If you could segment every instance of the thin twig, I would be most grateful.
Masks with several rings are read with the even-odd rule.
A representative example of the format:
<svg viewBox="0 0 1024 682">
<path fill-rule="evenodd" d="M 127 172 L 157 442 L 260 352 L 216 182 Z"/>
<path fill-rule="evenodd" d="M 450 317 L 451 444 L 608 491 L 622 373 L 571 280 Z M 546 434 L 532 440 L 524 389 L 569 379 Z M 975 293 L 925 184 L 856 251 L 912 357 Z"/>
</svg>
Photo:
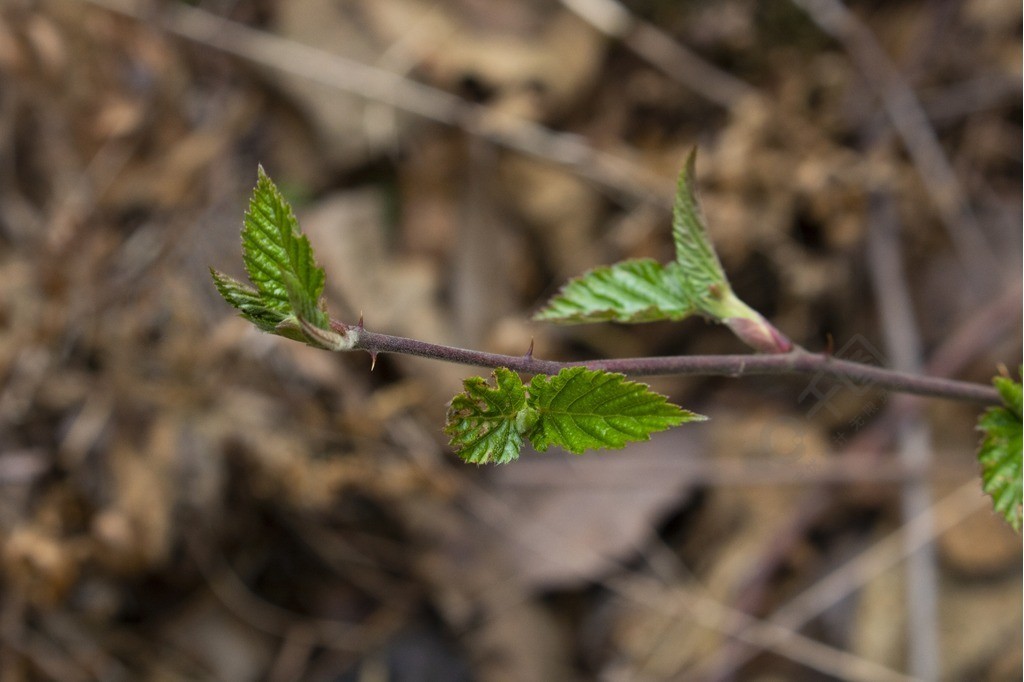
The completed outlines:
<svg viewBox="0 0 1024 682">
<path fill-rule="evenodd" d="M 911 679 L 885 666 L 816 641 L 784 626 L 766 622 L 721 603 L 713 597 L 685 587 L 667 594 L 666 587 L 656 578 L 637 574 L 617 558 L 591 550 L 597 573 L 621 574 L 629 571 L 629 579 L 606 578 L 601 581 L 605 587 L 624 598 L 671 617 L 687 617 L 696 619 L 705 627 L 739 639 L 763 649 L 769 649 L 806 666 L 841 678 L 858 680 L 907 682 Z M 506 534 L 510 526 L 518 523 L 518 518 L 508 504 L 474 482 L 466 482 L 466 503 L 472 516 Z M 553 546 L 563 544 L 562 532 L 553 527 L 539 528 L 535 531 Z M 537 552 L 534 547 L 524 544 L 520 549 L 527 552 Z M 579 576 L 589 581 L 593 575 Z"/>
<path fill-rule="evenodd" d="M 799 633 L 772 625 L 765 625 L 756 618 L 740 612 L 720 602 L 705 591 L 701 595 L 674 579 L 660 585 L 657 577 L 640 575 L 622 559 L 593 549 L 579 548 L 591 554 L 590 569 L 577 576 L 582 581 L 593 581 L 595 576 L 609 575 L 613 577 L 599 577 L 598 582 L 610 591 L 662 614 L 674 617 L 687 617 L 691 610 L 699 611 L 698 617 L 705 626 L 730 636 L 738 629 L 743 628 L 742 639 L 756 642 L 810 668 L 819 669 L 840 678 L 876 681 L 909 682 L 909 678 L 887 667 L 813 640 Z M 477 479 L 453 471 L 447 474 L 459 480 L 457 488 L 465 493 L 458 498 L 464 513 L 463 518 L 471 518 L 492 528 L 519 551 L 544 555 L 535 544 L 508 530 L 520 523 L 521 514 Z M 536 527 L 534 533 L 540 546 L 560 546 L 565 544 L 565 531 L 553 526 Z M 486 592 L 478 595 L 479 602 L 521 598 L 521 591 L 513 589 L 494 590 L 494 583 L 489 583 Z M 679 586 L 679 590 L 666 593 L 666 587 Z M 427 515 L 433 523 L 437 523 L 436 515 Z M 629 574 L 632 578 L 624 580 L 616 577 Z M 426 439 L 427 447 L 431 447 L 432 439 Z M 487 609 L 493 614 L 494 605 Z"/>
<path fill-rule="evenodd" d="M 916 682 L 914 678 L 894 670 L 883 664 L 831 646 L 799 633 L 797 629 L 778 624 L 772 620 L 764 620 L 722 604 L 712 597 L 692 591 L 677 599 L 666 599 L 664 590 L 650 584 L 653 589 L 634 589 L 629 592 L 631 597 L 649 607 L 664 611 L 672 609 L 669 614 L 693 619 L 705 627 L 715 630 L 760 649 L 771 650 L 794 661 L 838 679 L 854 682 Z"/>
<path fill-rule="evenodd" d="M 959 524 L 970 515 L 986 507 L 986 498 L 979 490 L 977 480 L 970 480 L 934 504 L 927 513 L 919 515 L 859 555 L 777 611 L 771 619 L 775 623 L 788 627 L 798 628 L 815 616 L 840 601 L 860 587 L 891 568 L 927 543 Z"/>
<path fill-rule="evenodd" d="M 792 0 L 823 30 L 842 44 L 869 86 L 875 93 L 912 160 L 950 238 L 972 279 L 991 285 L 993 275 L 1000 271 L 999 262 L 983 234 L 962 187 L 919 100 L 870 30 L 839 0 Z"/>
<path fill-rule="evenodd" d="M 917 373 L 923 371 L 921 342 L 914 316 L 914 308 L 903 264 L 898 217 L 891 197 L 878 193 L 870 196 L 868 228 L 868 263 L 888 356 L 896 369 Z M 940 677 L 940 663 L 937 602 L 938 592 L 937 560 L 934 545 L 908 534 L 905 539 L 908 547 L 918 547 L 918 551 L 908 551 L 904 569 L 905 597 L 907 608 L 906 634 L 908 645 L 908 667 L 911 674 L 926 681 Z M 897 428 L 900 461 L 909 469 L 919 472 L 919 477 L 904 483 L 901 498 L 901 512 L 904 524 L 919 517 L 919 533 L 931 537 L 932 511 L 933 502 L 929 482 L 924 478 L 932 462 L 930 429 L 922 417 L 920 401 L 914 401 L 899 418 Z"/>
<path fill-rule="evenodd" d="M 945 532 L 956 526 L 969 516 L 986 506 L 986 497 L 979 492 L 977 480 L 972 480 L 937 502 L 924 514 L 920 514 L 791 600 L 765 621 L 786 630 L 797 631 L 807 623 L 904 559 Z M 728 674 L 752 658 L 755 652 L 748 650 L 739 652 L 729 663 L 728 670 L 723 674 Z M 773 643 L 770 639 L 763 643 L 751 643 L 761 648 L 773 647 Z"/>
<path fill-rule="evenodd" d="M 668 207 L 666 188 L 669 182 L 630 160 L 595 148 L 579 135 L 556 132 L 538 123 L 467 101 L 457 96 L 392 72 L 228 20 L 206 11 L 176 3 L 164 7 L 157 13 L 145 12 L 135 3 L 118 0 L 82 0 L 88 3 L 139 21 L 150 21 L 156 29 L 243 59 L 252 63 L 324 85 L 349 94 L 466 131 L 503 147 L 571 168 L 575 173 L 619 195 L 626 194 L 654 205 Z"/>
<path fill-rule="evenodd" d="M 858 452 L 841 459 L 828 459 L 795 462 L 769 459 L 727 458 L 722 459 L 682 458 L 675 457 L 650 461 L 639 458 L 631 463 L 631 478 L 625 480 L 618 471 L 598 468 L 573 471 L 572 485 L 585 486 L 588 490 L 647 491 L 667 477 L 678 477 L 694 487 L 713 487 L 718 489 L 790 486 L 849 485 L 864 483 L 880 486 L 893 486 L 920 479 L 921 471 L 908 469 L 903 463 L 896 461 L 875 462 L 858 460 Z M 526 466 L 511 468 L 502 474 L 518 489 L 533 490 L 557 490 L 565 487 L 566 461 L 557 459 L 535 459 Z M 937 483 L 956 484 L 975 474 L 974 468 L 964 465 L 946 467 L 928 472 L 929 480 Z"/>
<path fill-rule="evenodd" d="M 1008 290 L 997 300 L 990 302 L 960 322 L 957 328 L 935 351 L 926 366 L 928 372 L 935 375 L 957 374 L 983 357 L 986 351 L 999 343 L 1008 334 L 1020 327 L 1020 286 Z M 836 500 L 834 488 L 821 486 L 804 495 L 790 524 L 777 534 L 767 553 L 750 562 L 757 568 L 743 589 L 736 607 L 751 613 L 761 604 L 769 582 L 792 551 L 793 546 L 807 535 L 808 529 L 830 509 Z M 891 464 L 876 451 L 886 448 L 898 420 L 906 414 L 910 406 L 905 403 L 894 401 L 884 416 L 850 442 L 840 461 L 873 467 L 876 472 Z M 722 647 L 702 669 L 706 674 L 697 674 L 694 678 L 712 681 L 733 679 L 736 670 L 758 653 L 747 646 L 738 643 L 731 647 Z"/>
<path fill-rule="evenodd" d="M 945 376 L 962 373 L 972 362 L 976 362 L 982 355 L 981 351 L 996 348 L 1005 343 L 1009 336 L 1015 337 L 1021 328 L 1022 306 L 1022 282 L 1018 279 L 1015 284 L 1009 284 L 997 298 L 969 311 L 969 315 L 943 341 L 930 357 L 925 368 L 927 374 Z"/>
<path fill-rule="evenodd" d="M 917 375 L 839 359 L 826 354 L 818 354 L 799 349 L 784 354 L 744 355 L 669 356 L 566 362 L 539 359 L 528 353 L 521 356 L 502 355 L 430 343 L 413 339 L 371 332 L 363 328 L 332 321 L 333 331 L 354 340 L 350 350 L 365 350 L 375 359 L 379 353 L 395 353 L 418 356 L 452 363 L 494 368 L 503 367 L 520 372 L 536 374 L 556 374 L 565 368 L 581 366 L 635 376 L 677 375 L 737 377 L 759 375 L 816 375 L 899 392 L 986 404 L 1000 404 L 997 390 L 986 385 L 935 377 Z"/>
<path fill-rule="evenodd" d="M 616 0 L 561 0 L 561 4 L 601 32 L 620 41 L 642 58 L 672 80 L 702 95 L 711 101 L 727 109 L 735 105 L 740 99 L 756 94 L 756 90 L 745 82 L 710 63 L 674 39 L 663 30 L 638 18 L 627 8 Z"/>
</svg>

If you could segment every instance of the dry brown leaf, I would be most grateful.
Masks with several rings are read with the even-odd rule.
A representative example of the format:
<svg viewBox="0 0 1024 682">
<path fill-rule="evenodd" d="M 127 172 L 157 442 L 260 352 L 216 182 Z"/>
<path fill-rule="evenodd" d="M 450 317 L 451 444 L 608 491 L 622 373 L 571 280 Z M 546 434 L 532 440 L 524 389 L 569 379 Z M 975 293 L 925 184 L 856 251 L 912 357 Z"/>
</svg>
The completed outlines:
<svg viewBox="0 0 1024 682">
<path fill-rule="evenodd" d="M 499 545 L 507 563 L 514 565 L 521 581 L 536 589 L 562 588 L 600 579 L 644 548 L 657 524 L 671 511 L 683 505 L 688 498 L 690 472 L 678 461 L 704 456 L 704 435 L 696 430 L 680 430 L 658 435 L 652 442 L 633 444 L 628 453 L 608 452 L 579 457 L 560 452 L 524 456 L 516 465 L 497 469 L 492 476 L 492 494 L 514 512 L 514 522 L 508 524 Z"/>
</svg>

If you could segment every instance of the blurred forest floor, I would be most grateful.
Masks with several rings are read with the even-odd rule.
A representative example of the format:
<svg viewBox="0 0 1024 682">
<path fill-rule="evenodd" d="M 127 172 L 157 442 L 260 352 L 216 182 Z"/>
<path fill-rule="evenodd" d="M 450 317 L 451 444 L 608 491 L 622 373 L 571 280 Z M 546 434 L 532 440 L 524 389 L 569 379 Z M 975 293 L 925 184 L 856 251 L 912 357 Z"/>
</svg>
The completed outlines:
<svg viewBox="0 0 1024 682">
<path fill-rule="evenodd" d="M 712 420 L 665 433 L 626 451 L 574 456 L 530 453 L 506 468 L 474 468 L 457 461 L 440 433 L 446 403 L 475 370 L 407 357 L 336 356 L 256 332 L 216 296 L 207 267 L 242 275 L 238 231 L 260 162 L 289 195 L 326 271 L 330 312 L 379 331 L 493 351 L 557 358 L 744 352 L 726 330 L 701 323 L 551 328 L 528 318 L 569 276 L 628 257 L 671 258 L 669 211 L 675 176 L 692 147 L 713 239 L 738 292 L 799 344 L 856 359 L 982 382 L 1021 359 L 1021 4 L 1015 0 L 855 2 L 786 1 L 251 0 L 146 3 L 110 0 L 4 0 L 0 19 L 0 680 L 157 680 L 1017 680 L 1021 679 L 1021 539 L 992 514 L 977 480 L 975 406 L 908 399 L 866 387 L 796 379 L 656 378 L 654 387 Z"/>
</svg>

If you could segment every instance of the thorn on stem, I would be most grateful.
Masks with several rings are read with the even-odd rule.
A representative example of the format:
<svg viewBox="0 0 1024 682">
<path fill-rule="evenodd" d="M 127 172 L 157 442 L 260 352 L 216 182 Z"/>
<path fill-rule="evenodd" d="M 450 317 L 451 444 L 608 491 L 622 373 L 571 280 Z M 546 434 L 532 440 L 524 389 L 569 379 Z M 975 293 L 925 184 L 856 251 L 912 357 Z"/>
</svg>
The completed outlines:
<svg viewBox="0 0 1024 682">
<path fill-rule="evenodd" d="M 357 325 L 357 329 L 361 331 L 364 329 L 364 322 L 363 313 L 361 310 L 360 312 Z"/>
<path fill-rule="evenodd" d="M 524 356 L 524 357 L 528 359 L 532 359 L 533 355 L 534 347 L 534 340 L 532 337 L 530 342 L 529 347 Z"/>
<path fill-rule="evenodd" d="M 371 358 L 371 368 L 370 366 L 371 373 L 375 368 L 377 360 L 377 353 L 376 351 L 372 351 L 370 352 Z"/>
</svg>

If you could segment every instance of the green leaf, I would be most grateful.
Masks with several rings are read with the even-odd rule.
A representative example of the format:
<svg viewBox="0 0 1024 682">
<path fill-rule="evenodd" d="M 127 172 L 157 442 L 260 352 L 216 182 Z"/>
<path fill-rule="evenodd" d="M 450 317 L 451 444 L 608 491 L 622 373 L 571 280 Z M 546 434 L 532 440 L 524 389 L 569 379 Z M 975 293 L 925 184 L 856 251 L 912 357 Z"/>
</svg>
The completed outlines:
<svg viewBox="0 0 1024 682">
<path fill-rule="evenodd" d="M 243 260 L 253 288 L 211 268 L 211 275 L 220 294 L 248 320 L 264 331 L 308 343 L 317 347 L 338 350 L 349 348 L 355 343 L 352 338 L 331 329 L 329 318 L 321 301 L 325 280 L 324 271 L 316 264 L 308 238 L 302 235 L 290 206 L 260 166 L 257 183 L 244 218 L 242 232 Z"/>
<path fill-rule="evenodd" d="M 697 199 L 694 179 L 696 153 L 695 149 L 689 156 L 679 177 L 673 212 L 673 238 L 676 249 L 676 260 L 663 266 L 651 259 L 632 260 L 594 269 L 568 282 L 547 305 L 533 316 L 535 320 L 567 324 L 609 321 L 633 323 L 667 320 L 679 321 L 696 313 L 726 325 L 743 341 L 760 352 L 778 353 L 791 351 L 792 343 L 762 316 L 739 299 L 732 290 L 721 264 L 709 238 L 705 220 Z"/>
<path fill-rule="evenodd" d="M 694 309 L 687 299 L 677 264 L 662 265 L 651 259 L 625 261 L 612 266 L 598 267 L 571 281 L 541 310 L 534 315 L 534 319 L 562 323 L 585 323 L 607 321 L 634 323 L 667 319 L 680 320 L 694 313 Z"/>
<path fill-rule="evenodd" d="M 308 238 L 302 235 L 290 206 L 261 166 L 258 170 L 258 180 L 245 215 L 242 233 L 244 263 L 250 279 L 259 293 L 266 307 L 288 315 L 294 315 L 321 329 L 329 329 L 329 320 L 320 303 L 325 281 L 324 271 L 315 263 Z"/>
<path fill-rule="evenodd" d="M 287 315 L 274 307 L 268 307 L 260 293 L 251 287 L 211 268 L 210 272 L 216 287 L 223 298 L 240 312 L 241 316 L 254 324 L 263 331 L 272 332 L 286 319 Z"/>
<path fill-rule="evenodd" d="M 517 374 L 506 368 L 495 369 L 493 387 L 480 376 L 464 380 L 465 391 L 454 398 L 449 406 L 445 431 L 450 437 L 450 444 L 463 460 L 472 463 L 506 463 L 518 458 L 527 437 L 539 452 L 553 445 L 578 454 L 590 449 L 620 448 L 629 442 L 647 440 L 651 434 L 685 422 L 705 420 L 701 416 L 675 406 L 643 384 L 629 381 L 623 375 L 572 366 L 553 376 L 536 376 L 527 387 Z"/>
<path fill-rule="evenodd" d="M 1021 384 L 1008 378 L 996 377 L 994 383 L 1004 402 L 1004 406 L 990 408 L 979 417 L 978 428 L 983 434 L 978 454 L 978 459 L 982 469 L 982 487 L 992 498 L 995 511 L 1003 516 L 1014 529 L 1020 532 L 1022 517 L 1022 391 Z"/>
<path fill-rule="evenodd" d="M 678 178 L 677 189 L 673 210 L 673 235 L 676 251 L 676 262 L 680 264 L 683 275 L 683 285 L 690 301 L 706 312 L 715 299 L 731 289 L 721 264 L 708 236 L 706 221 L 697 199 L 694 179 L 695 173 L 696 149 L 689 154 L 683 170 Z"/>
<path fill-rule="evenodd" d="M 526 388 L 517 374 L 505 368 L 498 368 L 494 372 L 496 387 L 492 389 L 483 378 L 475 377 L 464 380 L 465 392 L 456 396 L 449 406 L 445 431 L 450 437 L 450 443 L 462 459 L 471 463 L 507 463 L 517 458 L 524 443 L 524 431 L 531 426 L 531 415 L 526 403 Z"/>
<path fill-rule="evenodd" d="M 561 370 L 557 376 L 535 376 L 529 387 L 528 405 L 537 412 L 536 423 L 528 435 L 534 447 L 541 452 L 553 444 L 576 454 L 595 448 L 620 448 L 629 442 L 648 440 L 651 434 L 685 422 L 702 420 L 706 418 L 669 403 L 665 397 L 650 390 L 647 385 L 627 380 L 624 375 L 576 367 Z"/>
<path fill-rule="evenodd" d="M 1007 408 L 1020 419 L 1024 410 L 1022 406 L 1022 384 L 1007 377 L 996 377 L 992 380 Z"/>
</svg>

